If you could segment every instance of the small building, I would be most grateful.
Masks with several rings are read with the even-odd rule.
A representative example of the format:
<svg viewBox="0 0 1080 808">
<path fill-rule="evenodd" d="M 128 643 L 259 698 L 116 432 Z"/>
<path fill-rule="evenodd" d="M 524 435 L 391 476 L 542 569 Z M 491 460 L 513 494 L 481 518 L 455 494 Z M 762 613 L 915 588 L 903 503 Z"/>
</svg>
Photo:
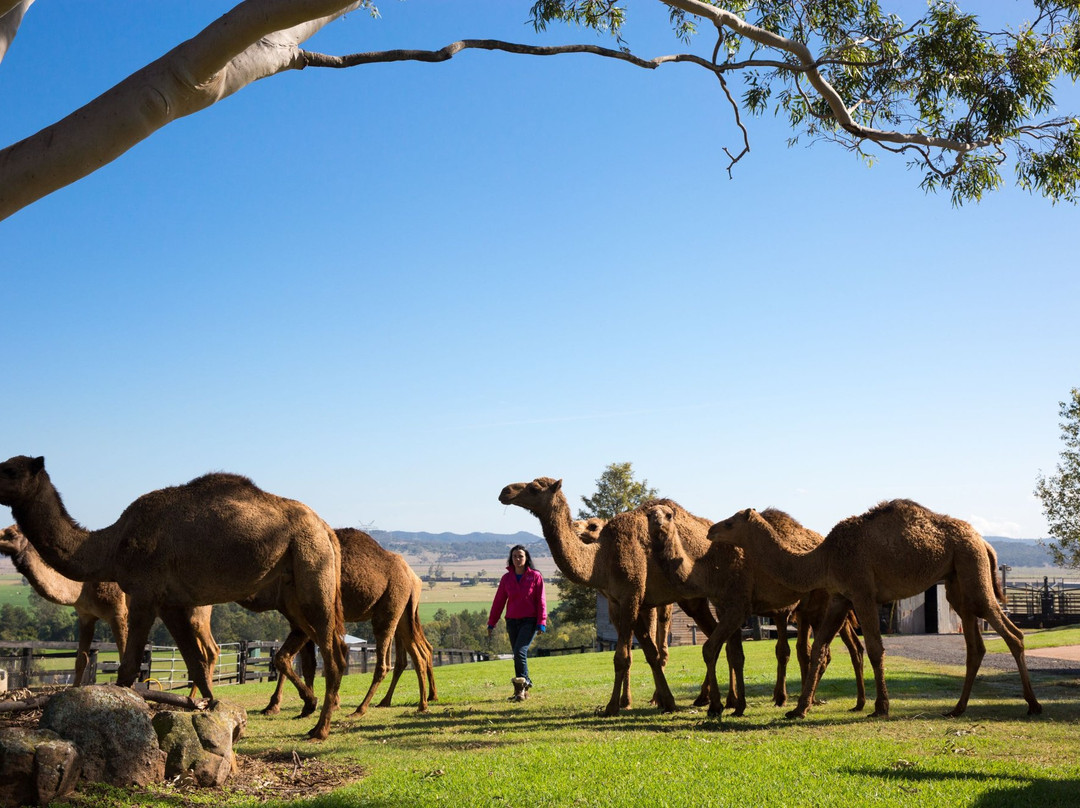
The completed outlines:
<svg viewBox="0 0 1080 808">
<path fill-rule="evenodd" d="M 693 644 L 702 645 L 707 638 L 689 617 L 677 604 L 673 606 L 669 632 L 668 644 L 672 646 L 689 645 Z M 606 597 L 598 594 L 596 604 L 597 612 L 596 623 L 597 641 L 602 647 L 611 648 L 617 641 L 618 637 L 616 629 L 611 621 Z"/>
<path fill-rule="evenodd" d="M 917 634 L 953 634 L 962 632 L 962 624 L 960 618 L 946 600 L 944 583 L 938 583 L 924 593 L 892 603 L 891 614 L 887 622 L 887 630 L 906 635 Z"/>
</svg>

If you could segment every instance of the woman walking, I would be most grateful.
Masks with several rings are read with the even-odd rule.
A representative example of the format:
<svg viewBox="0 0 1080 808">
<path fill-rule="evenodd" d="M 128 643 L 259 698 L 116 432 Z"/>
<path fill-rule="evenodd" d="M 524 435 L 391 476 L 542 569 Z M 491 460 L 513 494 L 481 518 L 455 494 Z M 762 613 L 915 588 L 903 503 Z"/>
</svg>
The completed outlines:
<svg viewBox="0 0 1080 808">
<path fill-rule="evenodd" d="M 515 690 L 512 701 L 523 701 L 532 685 L 528 670 L 528 649 L 537 631 L 546 632 L 546 597 L 542 575 L 534 568 L 530 554 L 523 545 L 516 545 L 511 549 L 508 559 L 507 573 L 503 575 L 494 598 L 488 620 L 488 631 L 489 637 L 506 607 L 506 625 L 513 654 L 515 676 L 511 681 Z"/>
</svg>

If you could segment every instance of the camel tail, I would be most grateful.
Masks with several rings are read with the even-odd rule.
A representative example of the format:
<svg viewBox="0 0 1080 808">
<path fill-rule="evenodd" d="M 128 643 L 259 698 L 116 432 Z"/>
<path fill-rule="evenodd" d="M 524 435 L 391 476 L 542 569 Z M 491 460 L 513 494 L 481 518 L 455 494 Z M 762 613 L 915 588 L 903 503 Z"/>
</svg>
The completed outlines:
<svg viewBox="0 0 1080 808">
<path fill-rule="evenodd" d="M 998 561 L 996 552 L 992 546 L 984 540 L 984 546 L 988 557 L 994 593 L 999 603 L 1006 604 L 1006 596 L 1001 583 L 1000 577 L 998 573 Z"/>
</svg>

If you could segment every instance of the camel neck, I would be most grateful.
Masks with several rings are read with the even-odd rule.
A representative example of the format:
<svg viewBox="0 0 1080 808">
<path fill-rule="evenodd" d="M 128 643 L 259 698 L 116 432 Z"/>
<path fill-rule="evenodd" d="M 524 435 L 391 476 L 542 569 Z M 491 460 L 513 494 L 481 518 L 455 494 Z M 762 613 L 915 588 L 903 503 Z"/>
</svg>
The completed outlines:
<svg viewBox="0 0 1080 808">
<path fill-rule="evenodd" d="M 596 560 L 600 546 L 600 542 L 589 544 L 584 543 L 574 528 L 568 504 L 561 494 L 553 498 L 550 509 L 543 513 L 537 515 L 541 523 L 542 531 L 558 567 L 567 578 L 576 583 L 596 588 L 594 580 Z"/>
<path fill-rule="evenodd" d="M 38 497 L 28 503 L 12 506 L 12 513 L 21 531 L 37 552 L 44 563 L 60 574 L 76 581 L 99 580 L 111 580 L 105 572 L 104 566 L 110 554 L 103 541 L 94 539 L 94 535 L 74 521 L 68 513 L 54 488 L 46 479 L 47 486 Z"/>
<path fill-rule="evenodd" d="M 60 574 L 45 563 L 33 546 L 27 543 L 20 551 L 11 556 L 16 570 L 25 577 L 33 589 L 42 597 L 54 603 L 65 606 L 73 606 L 82 593 L 82 583 L 70 579 Z"/>
</svg>

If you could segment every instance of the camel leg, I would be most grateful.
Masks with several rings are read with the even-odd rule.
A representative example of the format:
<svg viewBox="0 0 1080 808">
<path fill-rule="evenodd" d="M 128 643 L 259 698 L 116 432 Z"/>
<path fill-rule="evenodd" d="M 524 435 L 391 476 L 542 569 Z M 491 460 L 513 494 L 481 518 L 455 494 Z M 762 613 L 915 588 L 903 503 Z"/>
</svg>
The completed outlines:
<svg viewBox="0 0 1080 808">
<path fill-rule="evenodd" d="M 392 647 L 396 644 L 396 633 L 400 618 L 400 613 L 387 617 L 381 617 L 377 611 L 373 620 L 373 630 L 375 635 L 377 648 L 376 663 L 371 684 L 363 700 L 354 712 L 353 716 L 362 716 L 366 713 L 375 694 L 391 667 L 390 660 Z M 399 650 L 398 658 L 403 665 L 407 663 L 406 655 Z"/>
<path fill-rule="evenodd" d="M 433 649 L 425 634 L 417 616 L 412 622 L 411 629 L 413 651 L 414 661 L 418 670 L 420 666 L 419 659 L 423 663 L 427 685 L 427 702 L 438 700 L 434 674 Z"/>
<path fill-rule="evenodd" d="M 706 684 L 710 697 L 709 716 L 720 717 L 724 708 L 716 673 L 717 660 L 724 643 L 729 640 L 734 643 L 736 639 L 734 635 L 738 633 L 738 651 L 729 654 L 729 661 L 736 678 L 736 688 L 743 694 L 742 668 L 741 629 L 749 613 L 748 609 L 738 608 L 729 604 L 724 604 L 717 602 L 715 606 L 718 619 L 717 625 L 701 649 L 706 668 Z"/>
<path fill-rule="evenodd" d="M 972 613 L 964 611 L 961 615 L 962 627 L 966 648 L 966 670 L 961 695 L 955 707 L 944 715 L 950 717 L 958 717 L 966 710 L 973 684 L 985 654 L 985 645 L 978 627 L 978 618 Z"/>
<path fill-rule="evenodd" d="M 654 682 L 657 705 L 662 712 L 673 712 L 676 708 L 675 701 L 665 677 L 660 648 L 651 629 L 655 628 L 654 621 L 643 611 L 636 622 L 635 627 L 640 646 L 652 671 Z M 667 610 L 670 617 L 670 606 L 666 606 L 657 611 Z"/>
<path fill-rule="evenodd" d="M 161 607 L 160 614 L 163 622 L 177 644 L 186 666 L 189 678 L 205 698 L 213 698 L 212 687 L 213 672 L 220 650 L 210 631 L 209 618 L 210 607 L 201 607 L 194 609 L 183 607 Z"/>
<path fill-rule="evenodd" d="M 632 645 L 633 627 L 636 621 L 639 603 L 633 602 L 626 604 L 617 603 L 609 598 L 609 613 L 614 605 L 613 622 L 617 631 L 617 638 L 613 661 L 614 673 L 614 681 L 612 695 L 602 713 L 605 717 L 617 715 L 624 702 L 629 706 L 630 699 L 629 676 L 632 660 Z"/>
<path fill-rule="evenodd" d="M 993 602 L 984 617 L 1007 644 L 1016 662 L 1021 680 L 1024 697 L 1028 705 L 1027 715 L 1034 715 L 1041 714 L 1042 708 L 1033 691 L 1024 655 L 1025 652 L 1023 634 L 1008 618 L 997 603 Z"/>
<path fill-rule="evenodd" d="M 799 701 L 796 708 L 786 713 L 786 718 L 804 718 L 813 703 L 817 687 L 828 660 L 828 647 L 843 623 L 849 608 L 849 602 L 840 597 L 833 597 L 830 601 L 825 615 L 815 633 L 807 672 L 803 677 Z"/>
<path fill-rule="evenodd" d="M 84 678 L 90 655 L 90 649 L 93 639 L 97 618 L 92 616 L 80 614 L 78 618 L 78 648 L 75 662 L 74 679 L 74 686 L 84 685 Z"/>
<path fill-rule="evenodd" d="M 294 569 L 294 583 L 285 593 L 285 612 L 290 621 L 315 642 L 321 654 L 326 682 L 323 702 L 317 724 L 307 733 L 311 740 L 323 740 L 328 736 L 332 713 L 339 707 L 339 690 L 348 652 L 343 641 L 344 625 L 340 594 L 339 560 L 333 565 L 325 565 L 321 568 L 307 567 L 298 564 Z M 335 553 L 339 551 L 335 540 L 333 546 Z"/>
<path fill-rule="evenodd" d="M 856 633 L 852 620 L 848 618 L 844 622 L 840 630 L 839 635 L 847 649 L 852 663 L 857 693 L 857 698 L 855 706 L 851 708 L 851 712 L 859 712 L 864 709 L 866 700 L 866 693 L 864 677 L 864 649 Z"/>
<path fill-rule="evenodd" d="M 310 662 L 307 657 L 302 657 L 302 666 L 304 670 L 304 681 L 298 676 L 293 665 L 293 658 L 303 650 L 309 643 L 307 635 L 304 631 L 294 625 L 289 634 L 274 656 L 273 664 L 278 676 L 278 682 L 271 700 L 261 713 L 265 715 L 272 715 L 279 712 L 284 685 L 286 681 L 291 682 L 304 702 L 299 718 L 306 717 L 315 711 L 318 701 L 310 685 L 314 681 L 315 669 L 314 651 L 310 652 Z"/>
<path fill-rule="evenodd" d="M 116 685 L 123 687 L 130 687 L 137 681 L 140 672 L 143 654 L 156 616 L 156 610 L 152 604 L 144 604 L 129 596 L 127 642 L 118 668 Z"/>
<path fill-rule="evenodd" d="M 879 628 L 877 602 L 871 598 L 863 598 L 853 602 L 855 613 L 862 627 L 866 649 L 874 674 L 876 691 L 875 708 L 869 717 L 889 717 L 890 703 L 885 679 L 884 660 L 884 649 Z"/>
<path fill-rule="evenodd" d="M 745 655 L 743 648 L 742 626 L 729 636 L 725 649 L 730 675 L 730 686 L 734 693 L 734 699 L 732 703 L 730 692 L 727 706 L 733 710 L 732 715 L 736 717 L 744 715 L 746 707 L 744 672 Z"/>
<path fill-rule="evenodd" d="M 632 703 L 630 682 L 630 678 L 628 674 L 623 678 L 619 701 L 619 708 L 629 708 Z M 610 597 L 607 597 L 609 618 L 613 626 L 618 627 L 619 625 L 621 608 L 616 600 Z M 630 661 L 628 657 L 627 664 L 627 673 L 629 670 Z M 616 655 L 618 657 L 618 642 L 617 640 Z M 609 715 L 613 715 L 618 712 L 616 709 L 615 713 L 605 713 Z M 618 673 L 616 670 L 616 678 L 618 678 Z"/>
<path fill-rule="evenodd" d="M 399 623 L 398 633 L 394 636 L 394 662 L 390 681 L 385 695 L 375 706 L 380 707 L 390 707 L 392 703 L 392 697 L 398 681 L 408 664 L 408 658 L 406 654 L 412 654 L 412 647 L 407 650 L 405 641 L 402 637 L 402 623 Z M 421 701 L 424 701 L 424 691 L 423 672 L 415 660 L 415 655 L 413 655 L 420 683 Z"/>
<path fill-rule="evenodd" d="M 658 651 L 658 663 L 662 669 L 666 669 L 666 665 L 669 658 L 668 642 L 673 605 L 669 604 L 664 606 L 655 608 L 655 624 L 652 629 Z M 658 691 L 654 691 L 653 695 L 650 700 L 650 704 L 658 705 Z M 652 626 L 653 621 L 649 620 Z"/>
<path fill-rule="evenodd" d="M 773 701 L 776 706 L 782 706 L 787 702 L 786 671 L 791 654 L 788 636 L 788 628 L 789 612 L 776 612 L 773 619 L 777 629 L 777 636 L 775 648 L 775 654 L 777 665 L 776 681 L 774 686 Z"/>
<path fill-rule="evenodd" d="M 1008 646 L 1017 664 L 1029 715 L 1040 714 L 1042 709 L 1033 691 L 1024 656 L 1024 641 L 1022 632 L 1005 615 L 996 599 L 992 600 L 978 596 L 969 601 L 960 590 L 955 580 L 946 581 L 946 597 L 961 616 L 967 651 L 967 663 L 964 683 L 960 699 L 954 709 L 945 715 L 956 717 L 965 711 L 973 684 L 985 652 L 985 648 L 977 623 L 978 617 L 985 618 Z"/>
<path fill-rule="evenodd" d="M 702 598 L 688 601 L 680 601 L 679 605 L 687 615 L 693 619 L 698 627 L 703 632 L 703 637 L 707 639 L 716 627 L 716 620 L 706 599 Z M 706 678 L 702 684 L 699 694 L 693 702 L 694 706 L 702 707 L 710 703 L 709 691 Z"/>
</svg>

